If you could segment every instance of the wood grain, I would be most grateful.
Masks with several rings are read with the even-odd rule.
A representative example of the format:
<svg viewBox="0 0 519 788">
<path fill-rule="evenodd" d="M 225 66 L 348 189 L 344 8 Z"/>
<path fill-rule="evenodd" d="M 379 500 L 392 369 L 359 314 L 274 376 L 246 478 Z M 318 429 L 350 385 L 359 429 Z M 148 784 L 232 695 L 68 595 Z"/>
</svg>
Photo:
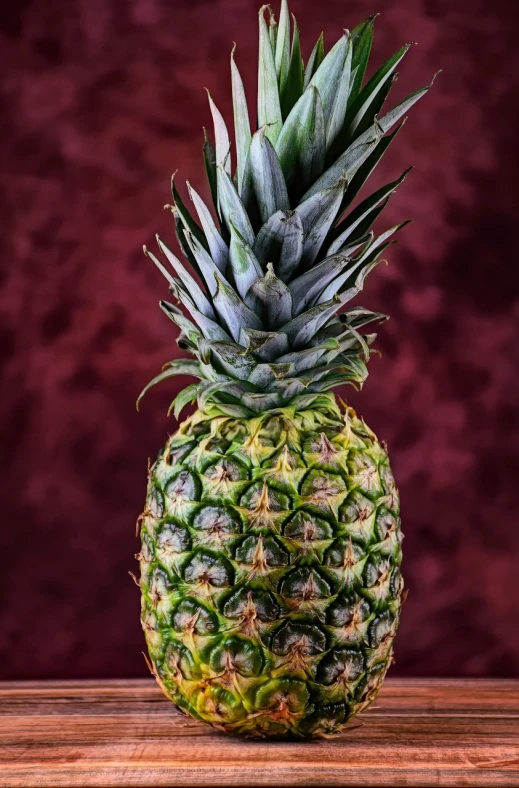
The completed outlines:
<svg viewBox="0 0 519 788">
<path fill-rule="evenodd" d="M 0 685 L 0 786 L 18 788 L 86 786 L 156 788 L 164 786 L 420 786 L 519 786 L 519 681 L 388 680 L 373 707 L 337 738 L 296 743 L 233 740 L 180 716 L 151 681 L 134 681 L 15 683 Z"/>
</svg>

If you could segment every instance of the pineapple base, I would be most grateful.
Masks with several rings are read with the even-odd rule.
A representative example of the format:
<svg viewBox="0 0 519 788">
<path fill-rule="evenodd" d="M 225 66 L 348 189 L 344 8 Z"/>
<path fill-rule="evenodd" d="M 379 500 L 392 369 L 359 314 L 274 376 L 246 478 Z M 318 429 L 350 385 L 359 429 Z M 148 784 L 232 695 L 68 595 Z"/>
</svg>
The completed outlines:
<svg viewBox="0 0 519 788">
<path fill-rule="evenodd" d="M 303 738 L 337 733 L 374 700 L 392 660 L 392 647 L 402 605 L 401 540 L 398 496 L 385 447 L 349 407 L 342 414 L 332 397 L 330 407 L 298 412 L 289 407 L 246 420 L 197 412 L 170 437 L 150 471 L 145 511 L 140 519 L 142 548 L 140 554 L 143 626 L 151 662 L 151 670 L 166 695 L 186 714 L 225 732 L 244 736 Z"/>
</svg>

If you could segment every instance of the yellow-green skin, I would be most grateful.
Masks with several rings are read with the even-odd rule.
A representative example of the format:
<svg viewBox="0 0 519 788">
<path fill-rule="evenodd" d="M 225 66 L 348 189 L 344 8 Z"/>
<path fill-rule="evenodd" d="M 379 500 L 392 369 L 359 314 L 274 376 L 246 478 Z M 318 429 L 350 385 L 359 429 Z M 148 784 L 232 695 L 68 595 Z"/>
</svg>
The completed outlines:
<svg viewBox="0 0 519 788">
<path fill-rule="evenodd" d="M 197 411 L 168 441 L 150 471 L 146 507 L 141 519 L 141 555 L 142 622 L 154 674 L 166 695 L 184 712 L 225 732 L 246 736 L 303 738 L 338 732 L 376 697 L 390 663 L 402 600 L 400 504 L 385 447 L 350 408 L 341 414 L 332 397 L 330 408 L 300 412 L 286 407 L 246 421 Z"/>
</svg>

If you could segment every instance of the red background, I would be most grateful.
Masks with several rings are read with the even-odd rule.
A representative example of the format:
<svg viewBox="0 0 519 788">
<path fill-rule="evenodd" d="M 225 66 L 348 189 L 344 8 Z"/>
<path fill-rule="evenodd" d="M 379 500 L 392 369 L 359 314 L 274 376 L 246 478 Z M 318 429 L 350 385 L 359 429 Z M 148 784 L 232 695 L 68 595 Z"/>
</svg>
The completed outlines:
<svg viewBox="0 0 519 788">
<path fill-rule="evenodd" d="M 5 363 L 2 379 L 2 477 L 0 678 L 144 675 L 138 592 L 126 573 L 134 568 L 134 522 L 143 505 L 147 461 L 176 425 L 164 413 L 176 389 L 165 384 L 147 397 L 138 415 L 133 404 L 140 389 L 177 351 L 174 330 L 156 304 L 166 293 L 162 278 L 142 256 L 142 242 L 152 245 L 155 232 L 172 239 L 171 218 L 162 211 L 172 170 L 202 190 L 201 125 L 211 123 L 203 86 L 207 86 L 230 122 L 229 53 L 233 39 L 252 107 L 255 76 L 257 2 L 231 0 L 20 0 L 2 11 L 1 170 L 3 241 L 0 351 Z M 374 356 L 364 393 L 347 396 L 389 446 L 403 501 L 406 579 L 410 592 L 397 645 L 396 675 L 519 675 L 518 360 L 519 295 L 516 238 L 518 62 L 516 0 L 347 0 L 291 0 L 300 24 L 305 58 L 322 28 L 329 46 L 344 28 L 379 10 L 374 61 L 377 65 L 407 40 L 420 41 L 404 62 L 395 98 L 427 82 L 434 71 L 444 69 L 430 94 L 412 112 L 406 127 L 381 164 L 373 186 L 389 181 L 412 163 L 417 168 L 389 204 L 381 228 L 408 217 L 415 220 L 367 285 L 361 303 L 393 315 L 380 333 L 381 360 Z"/>
</svg>

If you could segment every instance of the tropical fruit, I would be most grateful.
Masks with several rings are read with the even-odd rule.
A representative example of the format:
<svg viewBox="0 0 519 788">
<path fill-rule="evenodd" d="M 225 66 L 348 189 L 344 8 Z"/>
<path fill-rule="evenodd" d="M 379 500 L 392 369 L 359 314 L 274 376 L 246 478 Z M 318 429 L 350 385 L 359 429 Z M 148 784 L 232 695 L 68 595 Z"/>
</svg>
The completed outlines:
<svg viewBox="0 0 519 788">
<path fill-rule="evenodd" d="M 174 359 L 146 388 L 180 374 L 199 380 L 182 390 L 171 405 L 176 417 L 186 404 L 197 401 L 197 409 L 168 440 L 150 471 L 145 509 L 140 518 L 142 618 L 153 673 L 165 693 L 182 712 L 231 734 L 300 738 L 335 733 L 373 700 L 390 665 L 403 594 L 399 500 L 384 443 L 330 390 L 343 383 L 363 385 L 374 335 L 364 328 L 386 317 L 349 302 L 361 291 L 365 279 L 404 222 L 376 236 L 370 228 L 407 173 L 351 205 L 400 128 L 408 109 L 429 90 L 422 87 L 386 113 L 382 109 L 407 45 L 364 82 L 373 34 L 373 17 L 342 36 L 326 56 L 321 35 L 304 68 L 296 22 L 290 27 L 287 3 L 283 0 L 279 24 L 261 8 L 259 19 L 258 131 L 251 131 L 244 89 L 232 52 L 231 61 L 236 157 L 233 169 L 227 124 L 210 97 L 216 146 L 206 136 L 204 157 L 213 209 L 188 185 L 193 207 L 190 211 L 173 183 L 172 211 L 183 263 L 162 239 L 157 240 L 163 261 L 144 249 L 166 278 L 177 304 L 161 301 L 161 308 L 180 329 L 178 345 L 195 358 Z"/>
</svg>

